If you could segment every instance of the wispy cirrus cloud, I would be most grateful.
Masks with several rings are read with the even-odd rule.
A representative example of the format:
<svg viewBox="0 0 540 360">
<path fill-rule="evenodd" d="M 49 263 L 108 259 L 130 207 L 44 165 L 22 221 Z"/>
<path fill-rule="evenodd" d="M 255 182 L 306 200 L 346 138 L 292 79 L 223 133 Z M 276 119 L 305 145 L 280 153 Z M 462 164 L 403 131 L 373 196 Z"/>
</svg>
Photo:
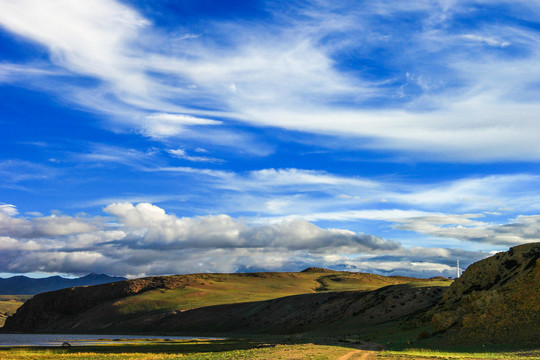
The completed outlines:
<svg viewBox="0 0 540 360">
<path fill-rule="evenodd" d="M 183 131 L 186 126 L 203 125 L 218 125 L 222 123 L 221 121 L 200 118 L 188 115 L 161 113 L 154 113 L 156 114 L 147 115 L 143 126 L 146 130 L 147 134 L 153 137 L 166 137 L 176 135 Z"/>
<path fill-rule="evenodd" d="M 166 151 L 173 156 L 177 158 L 182 159 L 193 162 L 215 163 L 223 162 L 224 161 L 216 158 L 215 158 L 203 156 L 196 156 L 188 155 L 184 149 L 170 149 Z"/>
<path fill-rule="evenodd" d="M 98 81 L 91 86 L 69 85 L 71 91 L 57 92 L 77 103 L 109 115 L 118 124 L 134 128 L 148 136 L 166 137 L 198 134 L 208 142 L 217 141 L 233 147 L 231 127 L 239 121 L 249 125 L 275 127 L 363 140 L 342 142 L 342 146 L 401 152 L 416 157 L 456 162 L 463 161 L 538 160 L 540 155 L 535 135 L 540 130 L 534 115 L 540 111 L 535 84 L 540 80 L 538 32 L 520 21 L 540 11 L 533 1 L 519 3 L 519 11 L 508 12 L 505 23 L 486 23 L 480 16 L 471 30 L 459 33 L 457 24 L 471 12 L 496 13 L 503 2 L 493 2 L 488 5 L 475 2 L 425 2 L 404 6 L 392 1 L 374 4 L 309 2 L 302 8 L 289 4 L 286 11 L 266 3 L 265 10 L 274 14 L 276 21 L 267 23 L 210 21 L 204 34 L 188 37 L 161 31 L 146 17 L 133 7 L 111 0 L 88 1 L 83 5 L 67 1 L 41 1 L 0 2 L 0 22 L 4 28 L 42 46 L 48 54 L 52 65 L 77 77 L 89 77 Z M 349 70 L 348 64 L 362 65 L 379 49 L 385 49 L 379 63 Z M 195 127 L 221 127 L 209 137 Z M 21 63 L 3 72 L 20 72 Z M 219 46 L 215 37 L 227 39 Z"/>
<path fill-rule="evenodd" d="M 352 221 L 356 219 L 380 220 L 443 214 L 491 214 L 500 213 L 504 216 L 514 217 L 521 214 L 533 214 L 539 211 L 538 205 L 540 197 L 530 191 L 539 187 L 540 179 L 537 175 L 524 173 L 465 177 L 452 180 L 437 180 L 422 182 L 387 176 L 381 178 L 337 175 L 327 171 L 290 168 L 271 168 L 237 172 L 219 168 L 204 167 L 204 163 L 215 162 L 214 158 L 198 157 L 189 155 L 182 149 L 171 154 L 203 166 L 169 166 L 160 158 L 158 150 L 139 151 L 120 148 L 98 147 L 93 152 L 80 155 L 82 160 L 99 164 L 110 162 L 126 165 L 149 175 L 158 173 L 160 179 L 174 182 L 186 178 L 190 179 L 189 201 L 206 205 L 198 209 L 203 213 L 222 212 L 239 216 L 257 217 L 259 222 L 285 218 L 306 219 L 313 221 Z M 178 190 L 171 189 L 172 193 L 162 192 L 154 195 L 165 201 L 168 196 L 172 199 L 178 199 Z M 131 193 L 125 198 L 153 198 L 148 195 Z M 105 205 L 111 197 L 106 197 L 103 202 L 95 202 Z M 208 191 L 213 193 L 213 197 L 208 197 Z"/>
<path fill-rule="evenodd" d="M 26 187 L 26 183 L 33 181 L 55 178 L 62 171 L 52 167 L 32 162 L 15 159 L 10 159 L 8 160 L 0 161 L 0 177 L 4 180 L 0 183 L 0 187 L 27 190 L 32 190 Z"/>
<path fill-rule="evenodd" d="M 286 200 L 289 204 L 288 208 L 280 212 L 281 216 L 295 216 L 313 219 L 318 218 L 317 213 L 326 215 L 320 218 L 330 219 L 335 212 L 336 219 L 340 218 L 339 214 L 353 213 L 365 209 L 374 210 L 374 204 L 385 203 L 387 209 L 393 207 L 404 210 L 415 210 L 431 212 L 447 212 L 460 213 L 490 211 L 538 211 L 538 197 L 531 194 L 529 190 L 537 187 L 540 181 L 538 176 L 529 174 L 495 175 L 458 179 L 451 181 L 436 181 L 430 184 L 409 182 L 398 179 L 380 179 L 342 176 L 323 171 L 317 171 L 291 168 L 287 169 L 265 169 L 242 173 L 186 168 L 172 168 L 178 171 L 188 171 L 194 174 L 211 175 L 213 179 L 206 185 L 218 189 L 224 189 L 237 193 L 239 202 L 243 196 L 251 197 L 250 202 L 257 204 L 257 212 L 266 210 L 260 205 L 272 200 Z M 247 209 L 244 205 L 238 208 Z"/>
</svg>

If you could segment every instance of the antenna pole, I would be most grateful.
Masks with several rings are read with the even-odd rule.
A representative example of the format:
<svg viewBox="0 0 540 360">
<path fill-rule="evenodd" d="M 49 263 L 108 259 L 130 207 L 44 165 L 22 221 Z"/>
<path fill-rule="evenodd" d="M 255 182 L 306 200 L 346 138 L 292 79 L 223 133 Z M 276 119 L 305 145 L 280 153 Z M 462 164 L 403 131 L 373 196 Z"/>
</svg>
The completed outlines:
<svg viewBox="0 0 540 360">
<path fill-rule="evenodd" d="M 461 277 L 460 276 L 460 273 L 459 260 L 457 260 L 457 278 Z"/>
</svg>

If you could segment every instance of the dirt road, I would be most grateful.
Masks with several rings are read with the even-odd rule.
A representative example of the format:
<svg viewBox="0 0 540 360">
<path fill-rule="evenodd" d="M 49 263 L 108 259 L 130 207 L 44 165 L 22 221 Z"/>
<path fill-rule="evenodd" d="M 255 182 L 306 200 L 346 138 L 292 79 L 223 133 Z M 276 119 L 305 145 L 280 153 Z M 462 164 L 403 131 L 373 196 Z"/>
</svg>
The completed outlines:
<svg viewBox="0 0 540 360">
<path fill-rule="evenodd" d="M 339 360 L 372 360 L 376 359 L 376 355 L 377 353 L 376 351 L 364 350 L 354 350 L 340 357 Z"/>
</svg>

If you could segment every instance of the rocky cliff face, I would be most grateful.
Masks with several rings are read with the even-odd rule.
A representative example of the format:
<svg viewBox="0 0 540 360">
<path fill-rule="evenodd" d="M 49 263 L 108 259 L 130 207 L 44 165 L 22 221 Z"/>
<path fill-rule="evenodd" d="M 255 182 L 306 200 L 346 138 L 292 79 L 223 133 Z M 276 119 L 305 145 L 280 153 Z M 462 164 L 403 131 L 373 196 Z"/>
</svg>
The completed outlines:
<svg viewBox="0 0 540 360">
<path fill-rule="evenodd" d="M 513 247 L 509 251 L 500 253 L 471 265 L 447 290 L 440 301 L 429 313 L 434 330 L 444 332 L 447 340 L 459 343 L 540 345 L 540 242 Z"/>
</svg>

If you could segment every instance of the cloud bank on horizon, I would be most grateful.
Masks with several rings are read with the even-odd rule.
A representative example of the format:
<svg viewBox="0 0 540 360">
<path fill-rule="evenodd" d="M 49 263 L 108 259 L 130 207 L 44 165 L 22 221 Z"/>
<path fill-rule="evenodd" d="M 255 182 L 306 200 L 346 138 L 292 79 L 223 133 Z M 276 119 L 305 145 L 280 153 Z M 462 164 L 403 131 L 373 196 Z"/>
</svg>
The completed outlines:
<svg viewBox="0 0 540 360">
<path fill-rule="evenodd" d="M 418 1 L 413 4 L 396 1 L 310 1 L 295 3 L 280 1 L 138 1 L 0 0 L 0 91 L 3 101 L 0 114 L 0 178 L 0 273 L 82 273 L 99 271 L 131 276 L 194 271 L 295 270 L 310 265 L 385 273 L 432 276 L 453 274 L 452 267 L 458 257 L 464 265 L 510 246 L 539 240 L 540 141 L 540 96 L 539 3 L 532 1 Z"/>
<path fill-rule="evenodd" d="M 406 274 L 420 276 L 451 276 L 454 272 L 454 258 L 458 257 L 467 262 L 476 261 L 486 255 L 480 252 L 453 249 L 416 247 L 407 249 L 397 242 L 370 235 L 357 233 L 343 229 L 323 229 L 303 219 L 285 219 L 275 223 L 251 225 L 226 215 L 212 215 L 193 218 L 185 217 L 179 218 L 150 203 L 114 203 L 103 209 L 110 217 L 35 216 L 30 219 L 19 217 L 15 207 L 6 205 L 0 207 L 0 223 L 2 234 L 0 248 L 4 255 L 0 263 L 0 270 L 21 273 L 39 271 L 48 273 L 63 272 L 80 274 L 93 271 L 121 273 L 131 277 L 137 277 L 149 274 L 164 274 L 194 272 L 224 272 L 266 270 L 292 270 L 317 265 L 352 271 L 373 271 L 385 274 Z M 501 243 L 511 245 L 536 241 L 540 233 L 540 217 L 526 217 L 513 224 L 484 228 L 482 223 L 465 218 L 440 216 L 412 218 L 406 221 L 409 226 L 419 226 L 414 230 L 430 232 L 445 231 L 464 240 Z M 475 224 L 465 229 L 458 227 L 440 229 L 440 224 Z"/>
</svg>

